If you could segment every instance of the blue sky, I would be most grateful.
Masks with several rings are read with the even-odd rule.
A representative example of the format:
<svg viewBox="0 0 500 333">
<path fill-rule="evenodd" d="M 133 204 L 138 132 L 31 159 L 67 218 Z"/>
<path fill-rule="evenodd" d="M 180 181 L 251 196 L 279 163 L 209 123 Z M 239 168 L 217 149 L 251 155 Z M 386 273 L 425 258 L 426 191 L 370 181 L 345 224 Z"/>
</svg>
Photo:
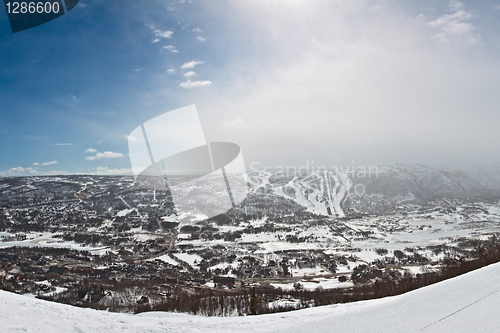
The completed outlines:
<svg viewBox="0 0 500 333">
<path fill-rule="evenodd" d="M 261 165 L 303 165 L 308 161 L 315 161 L 316 165 L 377 165 L 399 163 L 418 163 L 445 168 L 465 168 L 500 164 L 500 157 L 496 152 L 499 140 L 500 72 L 500 2 L 414 1 L 219 1 L 114 1 L 82 0 L 76 8 L 56 20 L 13 35 L 4 8 L 0 13 L 0 176 L 73 173 L 128 174 L 129 170 L 127 135 L 140 124 L 165 112 L 196 103 L 209 140 L 235 142 L 241 146 L 247 165 L 257 161 Z"/>
</svg>

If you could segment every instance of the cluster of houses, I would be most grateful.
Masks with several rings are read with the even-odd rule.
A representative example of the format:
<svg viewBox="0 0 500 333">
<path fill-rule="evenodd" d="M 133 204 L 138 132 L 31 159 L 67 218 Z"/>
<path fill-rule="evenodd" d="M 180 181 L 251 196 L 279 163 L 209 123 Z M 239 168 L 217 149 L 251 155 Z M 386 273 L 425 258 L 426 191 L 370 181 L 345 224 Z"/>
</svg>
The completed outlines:
<svg viewBox="0 0 500 333">
<path fill-rule="evenodd" d="M 122 285 L 134 286 L 138 284 L 156 286 L 163 290 L 171 290 L 177 287 L 202 288 L 210 288 L 209 280 L 213 282 L 213 288 L 233 288 L 236 284 L 235 277 L 214 276 L 209 272 L 201 272 L 197 270 L 187 270 L 181 265 L 173 265 L 161 260 L 146 260 L 126 262 L 125 261 L 117 262 L 106 261 L 109 257 L 91 256 L 65 249 L 35 248 L 15 248 L 0 249 L 0 289 L 23 293 L 31 293 L 41 296 L 52 293 L 57 287 L 69 293 L 73 289 L 76 296 L 81 288 L 82 283 L 109 287 L 111 289 L 115 289 Z M 147 298 L 139 300 L 141 304 L 149 302 Z M 112 260 L 118 260 L 115 256 Z"/>
</svg>

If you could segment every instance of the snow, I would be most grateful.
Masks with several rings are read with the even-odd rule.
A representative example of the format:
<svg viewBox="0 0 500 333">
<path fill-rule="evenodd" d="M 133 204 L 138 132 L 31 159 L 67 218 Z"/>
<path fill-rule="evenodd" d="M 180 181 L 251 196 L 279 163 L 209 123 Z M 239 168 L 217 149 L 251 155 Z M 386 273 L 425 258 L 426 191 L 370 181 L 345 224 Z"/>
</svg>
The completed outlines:
<svg viewBox="0 0 500 333">
<path fill-rule="evenodd" d="M 58 286 L 54 287 L 55 289 L 55 291 L 44 294 L 44 296 L 52 296 L 59 293 L 63 292 L 67 290 L 67 288 L 63 287 L 56 287 Z"/>
<path fill-rule="evenodd" d="M 260 233 L 256 234 L 243 234 L 241 238 L 241 242 L 244 243 L 250 243 L 265 242 L 269 242 L 276 241 L 276 236 L 275 234 L 265 233 Z"/>
<path fill-rule="evenodd" d="M 167 255 L 163 255 L 158 257 L 150 259 L 147 261 L 152 261 L 157 259 L 162 261 L 173 266 L 178 266 L 179 264 L 179 263 Z"/>
<path fill-rule="evenodd" d="M 500 207 L 492 206 L 488 206 L 490 207 L 487 207 L 489 213 L 491 214 L 500 215 Z"/>
<path fill-rule="evenodd" d="M 179 233 L 177 236 L 177 238 L 178 240 L 189 239 L 191 238 L 191 234 L 189 234 Z"/>
<path fill-rule="evenodd" d="M 264 226 L 267 222 L 268 217 L 266 216 L 261 219 L 259 219 L 253 220 L 249 222 L 249 225 L 253 226 L 255 228 Z"/>
<path fill-rule="evenodd" d="M 196 254 L 180 253 L 177 253 L 173 254 L 175 257 L 183 261 L 188 263 L 190 266 L 194 267 L 195 265 L 199 265 L 199 264 L 203 259 L 202 257 Z"/>
<path fill-rule="evenodd" d="M 125 209 L 123 210 L 122 210 L 118 212 L 117 212 L 116 216 L 121 217 L 123 217 L 129 214 L 133 211 L 135 210 L 133 209 Z"/>
<path fill-rule="evenodd" d="M 104 254 L 111 249 L 109 246 L 93 247 L 95 246 L 83 246 L 79 244 L 72 241 L 63 241 L 58 238 L 51 238 L 56 234 L 48 233 L 27 233 L 26 236 L 27 239 L 22 241 L 14 241 L 0 242 L 0 248 L 5 248 L 17 246 L 22 247 L 44 247 L 63 248 L 67 248 L 76 250 L 81 251 L 88 251 L 94 254 Z"/>
<path fill-rule="evenodd" d="M 148 241 L 156 238 L 156 237 L 150 234 L 144 233 L 140 233 L 138 232 L 134 234 L 133 237 L 136 241 Z"/>
<path fill-rule="evenodd" d="M 2 313 L 2 331 L 7 332 L 29 331 L 34 332 L 210 332 L 315 332 L 363 332 L 494 332 L 500 325 L 500 317 L 497 312 L 500 305 L 500 264 L 495 264 L 464 275 L 401 295 L 382 299 L 318 307 L 295 311 L 268 315 L 241 317 L 205 317 L 183 314 L 152 312 L 137 315 L 112 313 L 73 307 L 0 291 L 0 313 Z"/>
<path fill-rule="evenodd" d="M 331 275 L 332 273 L 325 269 L 320 267 L 317 267 L 313 268 L 301 268 L 303 269 L 296 268 L 292 268 L 291 270 L 293 274 L 294 277 L 318 276 L 323 275 Z"/>
<path fill-rule="evenodd" d="M 471 220 L 465 220 L 463 216 L 454 213 L 440 216 L 439 218 L 434 212 L 435 218 L 420 218 L 415 216 L 402 218 L 398 219 L 389 217 L 383 218 L 374 218 L 364 219 L 346 222 L 345 225 L 354 230 L 372 231 L 375 238 L 367 239 L 352 239 L 351 246 L 356 248 L 367 249 L 385 248 L 392 250 L 398 249 L 401 250 L 407 247 L 423 247 L 448 243 L 452 240 L 462 237 L 469 238 L 477 238 L 483 236 L 489 237 L 492 233 L 500 232 L 500 222 L 498 216 L 492 215 L 487 216 L 477 215 Z"/>
<path fill-rule="evenodd" d="M 422 274 L 423 270 L 422 269 L 424 266 L 402 266 L 402 268 L 409 271 L 414 275 L 418 274 Z M 428 270 L 436 270 L 428 267 L 430 266 L 425 266 Z"/>
<path fill-rule="evenodd" d="M 245 227 L 241 226 L 236 226 L 224 225 L 222 226 L 217 226 L 217 228 L 221 231 L 219 232 L 225 233 L 239 231 L 245 229 Z"/>
<path fill-rule="evenodd" d="M 161 217 L 162 220 L 166 222 L 178 222 L 178 218 L 175 214 L 171 214 L 173 215 L 165 216 Z"/>
<path fill-rule="evenodd" d="M 354 253 L 352 253 L 362 261 L 367 262 L 365 263 L 370 263 L 376 260 L 385 257 L 379 255 L 374 251 L 369 251 L 367 250 L 363 251 Z"/>
<path fill-rule="evenodd" d="M 315 290 L 318 288 L 328 289 L 353 287 L 355 285 L 349 281 L 343 282 L 339 282 L 337 277 L 329 278 L 324 278 L 320 278 L 308 279 L 303 279 L 298 281 L 304 290 Z M 276 288 L 280 288 L 284 290 L 292 290 L 295 288 L 294 283 L 273 283 L 269 284 Z"/>
<path fill-rule="evenodd" d="M 215 264 L 217 265 L 210 266 L 210 270 L 220 269 L 223 270 L 227 268 L 228 267 L 237 267 L 238 265 L 238 263 L 237 262 L 233 263 L 223 262 L 224 263 Z"/>
<path fill-rule="evenodd" d="M 262 248 L 267 252 L 271 252 L 291 250 L 314 250 L 321 249 L 321 248 L 318 244 L 314 243 L 297 243 L 275 242 L 268 242 L 270 243 L 266 243 L 260 244 L 261 249 Z M 256 253 L 261 253 L 258 251 L 256 251 Z"/>
<path fill-rule="evenodd" d="M 345 172 L 338 172 L 328 171 L 322 168 L 316 169 L 315 168 L 304 177 L 301 170 L 286 185 L 271 184 L 269 180 L 273 173 L 262 171 L 257 172 L 249 181 L 253 191 L 257 191 L 262 188 L 271 188 L 275 195 L 281 196 L 294 201 L 311 212 L 329 216 L 328 207 L 331 212 L 339 217 L 345 217 L 344 213 L 340 205 L 349 191 L 353 184 Z"/>
</svg>

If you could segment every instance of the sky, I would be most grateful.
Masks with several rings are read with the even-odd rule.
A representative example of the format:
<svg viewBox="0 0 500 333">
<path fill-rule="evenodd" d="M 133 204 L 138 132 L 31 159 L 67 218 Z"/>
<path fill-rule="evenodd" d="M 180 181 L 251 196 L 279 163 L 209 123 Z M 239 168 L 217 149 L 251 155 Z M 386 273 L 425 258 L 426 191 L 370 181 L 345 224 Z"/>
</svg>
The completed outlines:
<svg viewBox="0 0 500 333">
<path fill-rule="evenodd" d="M 312 0 L 228 1 L 121 1 L 82 0 L 73 10 L 49 23 L 13 34 L 4 8 L 0 12 L 0 176 L 71 174 L 131 174 L 127 136 L 141 124 L 168 111 L 195 104 L 208 141 L 226 141 L 239 144 L 247 167 L 321 165 L 328 166 L 366 166 L 416 163 L 444 169 L 472 169 L 487 165 L 500 166 L 498 149 L 500 116 L 500 1 L 316 1 Z"/>
</svg>

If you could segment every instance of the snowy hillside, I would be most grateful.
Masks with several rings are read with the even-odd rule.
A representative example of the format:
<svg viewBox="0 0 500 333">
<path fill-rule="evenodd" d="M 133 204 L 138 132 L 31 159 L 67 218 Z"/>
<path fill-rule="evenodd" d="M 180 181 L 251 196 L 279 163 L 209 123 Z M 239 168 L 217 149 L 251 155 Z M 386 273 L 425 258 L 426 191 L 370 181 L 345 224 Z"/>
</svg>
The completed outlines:
<svg viewBox="0 0 500 333">
<path fill-rule="evenodd" d="M 500 193 L 500 171 L 498 168 L 486 167 L 478 171 L 473 172 L 469 171 L 444 171 L 421 165 L 395 165 L 389 166 L 379 167 L 377 176 L 353 179 L 353 181 L 364 184 L 368 193 L 378 193 L 389 196 L 404 196 L 410 194 L 417 198 L 428 200 L 447 198 L 482 197 Z"/>
<path fill-rule="evenodd" d="M 126 315 L 73 307 L 0 291 L 0 312 L 3 316 L 0 325 L 1 332 L 18 332 L 22 331 L 39 332 L 177 332 L 312 332 L 418 332 L 492 332 L 500 328 L 500 318 L 497 311 L 500 305 L 500 264 L 495 264 L 461 276 L 402 295 L 383 299 L 313 308 L 291 312 L 257 316 L 224 318 L 214 317 L 203 317 L 181 314 L 150 312 L 139 315 Z"/>
<path fill-rule="evenodd" d="M 249 180 L 251 190 L 255 193 L 264 193 L 277 195 L 291 200 L 311 212 L 323 215 L 331 215 L 341 217 L 345 217 L 341 204 L 347 196 L 352 185 L 351 181 L 345 172 L 336 172 L 324 170 L 318 170 L 314 171 L 287 175 L 279 172 L 275 172 L 259 171 L 252 174 Z"/>
<path fill-rule="evenodd" d="M 326 216 L 343 217 L 359 213 L 375 214 L 377 215 L 390 214 L 403 210 L 401 205 L 435 206 L 439 202 L 443 205 L 443 200 L 449 204 L 449 200 L 484 201 L 497 201 L 500 196 L 500 169 L 492 167 L 485 167 L 477 171 L 445 171 L 421 165 L 393 165 L 367 168 L 361 167 L 355 167 L 335 171 L 322 169 L 306 170 L 288 173 L 279 168 L 252 172 L 249 180 L 251 192 L 278 196 L 289 199 L 310 212 Z"/>
</svg>

